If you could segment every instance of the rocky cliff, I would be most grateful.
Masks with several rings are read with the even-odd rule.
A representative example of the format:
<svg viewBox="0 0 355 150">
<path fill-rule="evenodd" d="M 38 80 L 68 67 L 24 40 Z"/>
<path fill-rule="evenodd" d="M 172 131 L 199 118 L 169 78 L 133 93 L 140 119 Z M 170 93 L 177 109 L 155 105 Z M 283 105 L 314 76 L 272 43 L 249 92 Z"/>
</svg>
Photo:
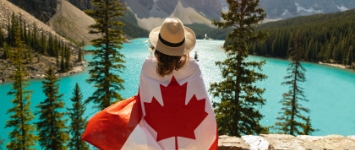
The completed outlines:
<svg viewBox="0 0 355 150">
<path fill-rule="evenodd" d="M 68 1 L 81 10 L 93 9 L 92 8 L 91 0 L 68 0 Z"/>
<path fill-rule="evenodd" d="M 69 39 L 78 44 L 82 42 L 89 43 L 92 39 L 99 38 L 99 35 L 95 34 L 89 34 L 89 26 L 95 23 L 95 20 L 79 9 L 67 1 L 65 0 L 58 0 L 58 4 L 56 9 L 56 13 L 53 17 L 52 16 L 48 22 L 49 25 L 53 30 Z"/>
<path fill-rule="evenodd" d="M 296 137 L 291 135 L 279 134 L 263 134 L 259 136 L 249 135 L 238 137 L 219 136 L 218 145 L 219 146 L 218 150 L 355 150 L 355 136 L 347 136 L 347 137 L 339 135 L 316 136 L 300 135 Z"/>
<path fill-rule="evenodd" d="M 28 12 L 43 22 L 47 22 L 56 12 L 57 4 L 57 0 L 8 0 L 12 3 L 16 5 L 20 8 Z"/>
</svg>

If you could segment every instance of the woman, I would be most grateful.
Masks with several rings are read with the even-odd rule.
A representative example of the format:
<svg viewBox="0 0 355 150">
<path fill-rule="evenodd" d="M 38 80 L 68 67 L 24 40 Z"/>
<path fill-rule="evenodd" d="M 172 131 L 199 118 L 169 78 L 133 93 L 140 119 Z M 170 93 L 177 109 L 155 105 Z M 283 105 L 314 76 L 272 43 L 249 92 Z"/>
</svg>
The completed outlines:
<svg viewBox="0 0 355 150">
<path fill-rule="evenodd" d="M 218 138 L 217 131 L 217 127 L 213 111 L 202 77 L 199 67 L 195 60 L 189 56 L 189 52 L 193 50 L 196 42 L 196 38 L 194 32 L 190 29 L 184 26 L 182 22 L 176 18 L 167 18 L 160 27 L 155 28 L 150 32 L 149 39 L 154 56 L 149 56 L 143 64 L 140 77 L 139 94 L 134 97 L 116 104 L 105 109 L 105 113 L 114 116 L 118 114 L 127 114 L 124 110 L 130 110 L 128 117 L 122 115 L 113 120 L 126 120 L 121 122 L 103 126 L 96 126 L 95 129 L 110 129 L 104 134 L 97 132 L 88 136 L 95 137 L 105 137 L 101 138 L 91 139 L 89 142 L 102 149 L 161 149 L 167 150 L 176 149 L 200 150 L 217 149 Z M 106 147 L 101 147 L 102 143 L 98 144 L 90 141 L 106 141 L 108 139 L 113 141 L 106 143 Z M 106 117 L 94 120 L 110 120 Z M 89 124 L 103 124 L 89 122 Z M 88 141 L 87 139 L 83 137 L 84 140 Z"/>
</svg>

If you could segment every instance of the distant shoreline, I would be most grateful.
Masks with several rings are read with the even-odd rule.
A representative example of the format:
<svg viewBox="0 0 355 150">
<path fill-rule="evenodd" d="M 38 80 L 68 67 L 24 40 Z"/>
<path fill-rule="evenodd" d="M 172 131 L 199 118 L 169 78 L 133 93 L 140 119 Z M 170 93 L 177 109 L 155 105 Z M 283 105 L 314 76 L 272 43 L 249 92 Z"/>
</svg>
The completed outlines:
<svg viewBox="0 0 355 150">
<path fill-rule="evenodd" d="M 60 78 L 63 77 L 69 76 L 72 75 L 85 71 L 86 65 L 85 67 L 85 62 L 87 61 L 81 61 L 83 62 L 79 62 L 75 64 L 73 68 L 72 68 L 66 72 L 62 73 L 55 73 L 55 76 Z M 42 79 L 46 76 L 43 74 L 31 74 L 31 72 L 27 78 L 28 80 L 35 79 Z M 0 85 L 3 84 L 11 82 L 12 80 L 7 79 L 4 77 L 3 76 L 0 80 Z"/>
<path fill-rule="evenodd" d="M 330 63 L 318 62 L 319 63 L 317 64 L 330 66 L 343 69 L 355 70 L 354 69 L 347 65 L 338 64 Z"/>
<path fill-rule="evenodd" d="M 302 61 L 304 62 L 315 63 L 320 65 L 324 65 L 338 68 L 343 69 L 355 71 L 355 66 L 353 69 L 351 66 L 347 65 L 332 63 L 327 63 L 319 61 L 320 62 L 306 61 Z M 272 58 L 284 60 L 291 60 L 289 59 L 278 57 L 265 56 L 252 54 L 249 54 L 247 55 L 256 56 L 268 58 Z M 222 47 L 221 46 L 221 50 L 225 51 L 226 50 Z"/>
</svg>

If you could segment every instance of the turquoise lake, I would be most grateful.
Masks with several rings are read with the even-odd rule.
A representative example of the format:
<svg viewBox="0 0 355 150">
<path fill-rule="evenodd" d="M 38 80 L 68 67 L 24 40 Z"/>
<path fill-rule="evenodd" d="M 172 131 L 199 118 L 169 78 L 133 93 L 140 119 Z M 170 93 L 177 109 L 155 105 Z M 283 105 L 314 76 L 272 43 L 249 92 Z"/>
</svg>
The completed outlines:
<svg viewBox="0 0 355 150">
<path fill-rule="evenodd" d="M 319 129 L 319 131 L 313 133 L 313 135 L 320 136 L 332 134 L 337 134 L 346 136 L 351 135 L 355 135 L 355 72 L 349 70 L 311 63 L 306 62 L 301 64 L 306 68 L 306 81 L 300 85 L 304 88 L 305 95 L 309 102 L 303 102 L 302 105 L 311 110 L 309 114 L 314 128 Z M 286 60 L 254 56 L 250 56 L 247 60 L 266 60 L 266 64 L 263 68 L 263 73 L 269 77 L 266 80 L 256 83 L 258 86 L 267 89 L 263 95 L 267 102 L 263 107 L 259 108 L 264 117 L 261 124 L 266 126 L 270 126 L 274 124 L 282 105 L 278 102 L 282 99 L 282 94 L 288 91 L 289 87 L 281 84 L 284 80 L 284 76 L 287 75 L 286 70 L 290 62 Z M 126 65 L 127 68 L 122 76 L 125 81 L 125 91 L 118 91 L 123 97 L 127 98 L 137 94 L 141 66 L 145 58 L 149 55 L 147 38 L 139 38 L 123 45 L 124 47 L 121 52 L 125 55 Z M 220 60 L 224 60 L 226 57 L 221 47 L 225 41 L 211 40 L 198 40 L 195 49 L 191 53 L 192 57 L 197 50 L 200 67 L 208 89 L 210 83 L 221 80 L 220 71 L 214 62 Z M 60 93 L 64 94 L 63 99 L 66 103 L 66 107 L 72 107 L 70 100 L 75 84 L 78 82 L 85 99 L 91 95 L 94 91 L 94 87 L 85 81 L 89 76 L 87 69 L 83 72 L 62 78 L 60 80 Z M 4 149 L 7 142 L 7 134 L 12 130 L 8 128 L 4 128 L 9 115 L 5 112 L 13 106 L 10 101 L 13 98 L 6 94 L 12 87 L 11 83 L 0 84 L 0 99 L 1 103 L 0 110 L 0 138 L 5 140 L 4 144 L 0 147 Z M 35 80 L 30 80 L 30 86 L 26 89 L 33 90 L 31 98 L 31 105 L 32 111 L 39 111 L 35 107 L 39 102 L 43 101 L 45 97 L 42 91 L 42 80 L 37 79 Z M 86 112 L 86 116 L 90 117 L 99 110 L 92 108 L 92 104 L 88 104 Z M 89 61 L 92 57 L 88 55 L 84 58 Z"/>
</svg>

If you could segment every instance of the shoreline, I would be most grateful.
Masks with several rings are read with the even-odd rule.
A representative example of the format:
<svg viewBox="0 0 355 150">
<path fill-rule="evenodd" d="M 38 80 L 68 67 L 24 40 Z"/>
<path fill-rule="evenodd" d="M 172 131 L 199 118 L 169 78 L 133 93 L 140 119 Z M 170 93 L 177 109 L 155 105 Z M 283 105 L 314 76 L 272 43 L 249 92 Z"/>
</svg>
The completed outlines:
<svg viewBox="0 0 355 150">
<path fill-rule="evenodd" d="M 55 73 L 55 76 L 60 78 L 63 77 L 69 76 L 72 75 L 85 71 L 86 66 L 85 65 L 86 61 L 84 60 L 81 62 L 77 62 L 72 69 L 66 72 L 62 73 Z M 27 80 L 36 79 L 44 79 L 45 75 L 43 74 L 30 74 L 27 78 Z M 4 78 L 0 79 L 0 86 L 1 84 L 5 84 L 11 82 L 13 81 L 9 79 L 5 79 Z"/>
<path fill-rule="evenodd" d="M 312 61 L 300 61 L 302 62 L 313 63 L 317 64 L 322 65 L 333 67 L 347 70 L 355 71 L 355 68 L 350 67 L 352 66 L 340 64 L 334 63 L 327 63 L 319 61 L 318 62 Z M 284 58 L 276 57 L 264 56 L 260 55 L 250 54 L 248 55 L 255 56 L 269 58 L 284 60 L 288 60 L 290 61 L 292 60 Z"/>
<path fill-rule="evenodd" d="M 347 65 L 338 64 L 330 63 L 318 62 L 317 64 L 329 66 L 338 68 L 350 70 L 354 70 L 354 69 Z"/>
</svg>

